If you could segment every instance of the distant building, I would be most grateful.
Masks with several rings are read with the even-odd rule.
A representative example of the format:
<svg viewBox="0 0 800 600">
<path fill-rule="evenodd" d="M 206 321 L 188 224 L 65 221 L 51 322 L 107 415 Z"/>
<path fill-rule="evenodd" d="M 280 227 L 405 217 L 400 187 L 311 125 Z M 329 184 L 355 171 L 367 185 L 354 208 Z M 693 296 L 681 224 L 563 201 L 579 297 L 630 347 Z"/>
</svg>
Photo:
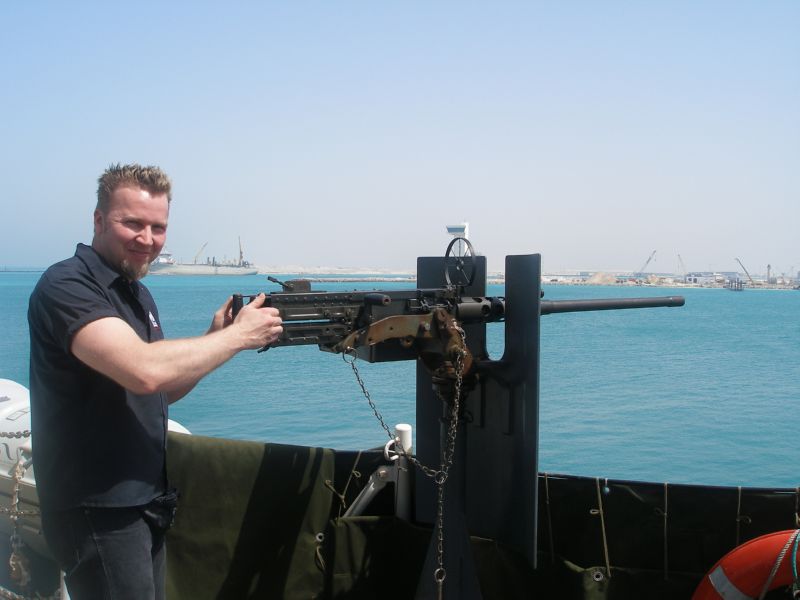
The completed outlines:
<svg viewBox="0 0 800 600">
<path fill-rule="evenodd" d="M 723 272 L 718 272 L 715 274 L 719 277 L 717 278 L 722 277 L 726 281 L 743 281 L 741 274 L 738 272 L 721 271 Z"/>
<path fill-rule="evenodd" d="M 446 228 L 447 232 L 454 238 L 462 238 L 469 239 L 469 223 L 463 221 L 463 223 L 452 225 L 447 225 Z M 465 244 L 459 242 L 454 246 L 453 251 L 456 256 L 463 256 L 466 252 Z"/>
<path fill-rule="evenodd" d="M 718 282 L 720 278 L 720 274 L 712 272 L 691 272 L 686 274 L 684 281 L 689 284 L 706 285 L 711 285 Z"/>
</svg>

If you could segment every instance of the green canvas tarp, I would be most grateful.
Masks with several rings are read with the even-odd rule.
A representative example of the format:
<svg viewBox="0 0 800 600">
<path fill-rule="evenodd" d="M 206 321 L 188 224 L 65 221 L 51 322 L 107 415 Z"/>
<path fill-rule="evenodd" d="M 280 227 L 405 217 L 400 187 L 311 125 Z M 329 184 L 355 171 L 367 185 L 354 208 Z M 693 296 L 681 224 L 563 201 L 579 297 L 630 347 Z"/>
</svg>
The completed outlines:
<svg viewBox="0 0 800 600">
<path fill-rule="evenodd" d="M 432 577 L 423 564 L 431 539 L 431 528 L 394 518 L 391 494 L 379 495 L 366 516 L 342 518 L 344 506 L 351 502 L 383 459 L 380 452 L 339 452 L 328 449 L 250 442 L 171 434 L 168 457 L 169 476 L 181 493 L 176 523 L 168 537 L 168 597 L 172 600 L 222 599 L 226 600 L 362 598 L 415 599 L 420 577 Z M 544 598 L 562 600 L 688 599 L 705 572 L 727 551 L 756 535 L 793 526 L 797 497 L 793 490 L 763 490 L 653 484 L 602 480 L 601 497 L 606 539 L 597 512 L 599 479 L 550 475 L 539 479 L 539 564 L 535 570 L 516 552 L 489 539 L 469 538 L 483 599 Z"/>
</svg>

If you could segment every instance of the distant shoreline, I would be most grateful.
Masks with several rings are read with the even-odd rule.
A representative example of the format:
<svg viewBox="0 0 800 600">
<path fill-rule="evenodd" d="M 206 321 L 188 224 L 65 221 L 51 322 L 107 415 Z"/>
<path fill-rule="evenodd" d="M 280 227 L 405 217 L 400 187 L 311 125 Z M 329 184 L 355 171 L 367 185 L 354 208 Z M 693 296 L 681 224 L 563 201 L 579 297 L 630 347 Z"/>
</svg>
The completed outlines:
<svg viewBox="0 0 800 600">
<path fill-rule="evenodd" d="M 270 268 L 259 268 L 257 276 L 275 275 L 291 279 L 304 279 L 314 283 L 404 283 L 415 284 L 417 279 L 415 273 L 409 271 L 389 272 L 385 270 L 330 268 L 319 267 L 313 268 L 295 266 Z M 727 289 L 725 283 L 686 283 L 669 278 L 648 282 L 625 281 L 615 280 L 590 281 L 579 278 L 556 278 L 545 273 L 542 277 L 541 285 L 605 286 L 639 288 L 647 287 L 668 288 Z M 742 290 L 799 290 L 794 284 L 769 283 L 757 281 L 756 285 L 745 284 Z M 9 274 L 42 273 L 46 269 L 39 267 L 14 267 L 0 266 L 0 274 Z M 488 273 L 486 283 L 490 285 L 505 285 L 505 275 L 501 273 Z M 215 277 L 217 275 L 194 275 Z"/>
</svg>

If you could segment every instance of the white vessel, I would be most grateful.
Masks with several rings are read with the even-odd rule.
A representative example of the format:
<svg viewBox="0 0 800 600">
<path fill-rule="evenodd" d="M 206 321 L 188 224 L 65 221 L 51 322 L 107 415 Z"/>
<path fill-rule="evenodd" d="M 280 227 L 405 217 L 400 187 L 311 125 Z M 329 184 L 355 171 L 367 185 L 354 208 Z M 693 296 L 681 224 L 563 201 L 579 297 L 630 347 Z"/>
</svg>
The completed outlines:
<svg viewBox="0 0 800 600">
<path fill-rule="evenodd" d="M 192 263 L 182 263 L 176 262 L 171 253 L 166 251 L 162 252 L 150 266 L 149 273 L 156 275 L 254 275 L 258 273 L 258 269 L 243 258 L 243 254 L 240 240 L 239 245 L 239 261 L 218 261 L 214 258 L 207 258 L 205 262 L 197 262 L 197 258 L 207 244 L 203 244 Z"/>
</svg>

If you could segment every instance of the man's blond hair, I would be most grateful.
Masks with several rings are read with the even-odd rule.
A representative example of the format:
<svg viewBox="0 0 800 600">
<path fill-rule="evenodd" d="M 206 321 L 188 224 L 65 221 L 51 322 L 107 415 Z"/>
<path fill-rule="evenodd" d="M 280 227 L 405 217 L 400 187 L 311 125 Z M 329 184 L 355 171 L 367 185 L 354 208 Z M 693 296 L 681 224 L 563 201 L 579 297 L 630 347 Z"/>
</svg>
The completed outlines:
<svg viewBox="0 0 800 600">
<path fill-rule="evenodd" d="M 145 190 L 151 194 L 167 194 L 168 201 L 171 201 L 171 181 L 164 171 L 155 166 L 142 166 L 137 164 L 117 165 L 110 165 L 98 179 L 97 204 L 96 208 L 103 213 L 107 213 L 111 195 L 117 188 L 127 186 L 135 186 Z"/>
</svg>

